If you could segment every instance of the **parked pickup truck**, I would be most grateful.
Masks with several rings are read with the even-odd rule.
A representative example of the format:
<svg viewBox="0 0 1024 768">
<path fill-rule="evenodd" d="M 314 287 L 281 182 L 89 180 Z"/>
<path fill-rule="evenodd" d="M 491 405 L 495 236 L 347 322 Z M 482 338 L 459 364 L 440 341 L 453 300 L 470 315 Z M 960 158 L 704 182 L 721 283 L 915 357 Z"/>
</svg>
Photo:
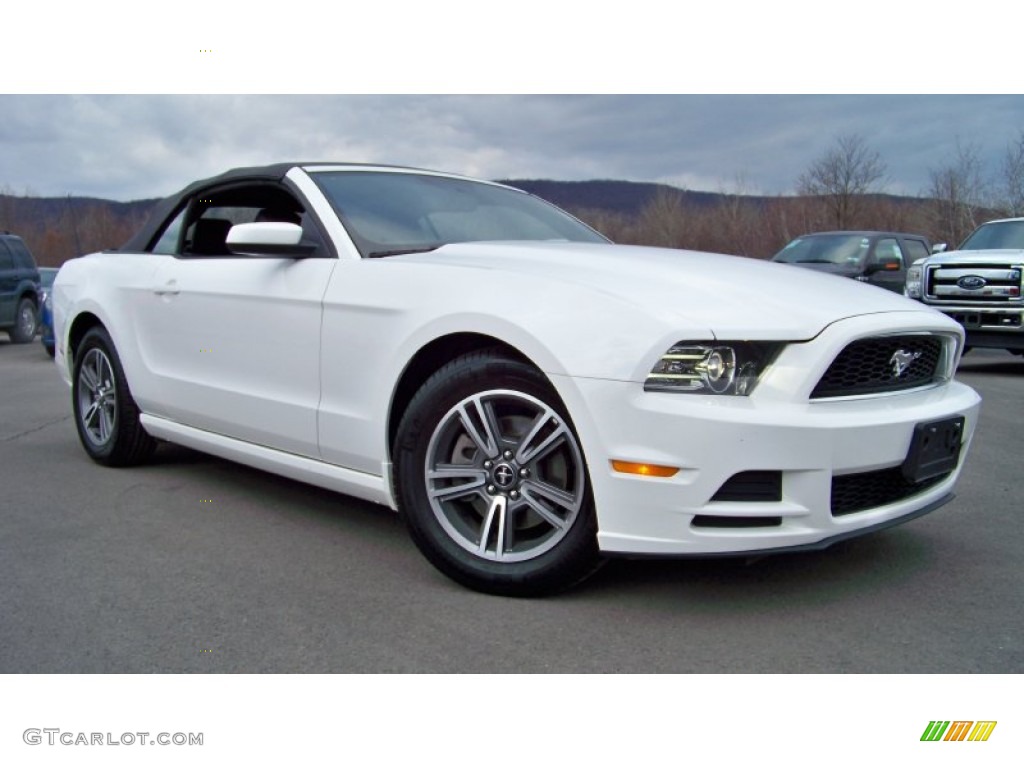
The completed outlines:
<svg viewBox="0 0 1024 768">
<path fill-rule="evenodd" d="M 822 272 L 851 278 L 899 293 L 903 293 L 906 275 L 905 265 L 928 255 L 931 249 L 928 239 L 921 235 L 894 232 L 872 231 L 834 231 L 807 234 L 795 239 L 772 258 L 776 262 L 790 264 Z"/>
<path fill-rule="evenodd" d="M 1024 218 L 1011 218 L 987 222 L 974 231 L 956 251 L 937 253 L 914 262 L 907 271 L 905 294 L 939 310 L 959 322 L 966 329 L 966 347 L 1002 348 L 1019 355 L 1024 355 L 1024 298 L 1022 294 L 1022 276 L 1024 272 Z"/>
</svg>

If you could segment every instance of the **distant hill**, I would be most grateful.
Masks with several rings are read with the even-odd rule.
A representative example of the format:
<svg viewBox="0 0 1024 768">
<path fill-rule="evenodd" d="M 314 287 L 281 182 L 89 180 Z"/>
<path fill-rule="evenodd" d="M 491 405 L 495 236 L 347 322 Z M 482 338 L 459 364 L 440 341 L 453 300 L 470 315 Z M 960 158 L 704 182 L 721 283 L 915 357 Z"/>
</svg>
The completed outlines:
<svg viewBox="0 0 1024 768">
<path fill-rule="evenodd" d="M 57 265 L 76 254 L 120 246 L 141 226 L 159 199 L 152 199 L 123 202 L 83 197 L 39 197 L 0 195 L 0 230 L 6 229 L 22 236 L 32 249 L 41 265 Z M 524 190 L 571 211 L 602 211 L 630 217 L 636 216 L 659 193 L 674 193 L 697 208 L 710 207 L 724 199 L 722 194 L 686 191 L 664 184 L 609 180 L 569 181 L 510 179 L 501 182 Z"/>
<path fill-rule="evenodd" d="M 563 208 L 577 210 L 585 209 L 607 211 L 635 217 L 659 192 L 679 194 L 686 202 L 698 207 L 710 207 L 720 202 L 725 195 L 705 192 L 694 192 L 663 184 L 610 180 L 564 181 L 527 179 L 510 179 L 499 182 L 533 194 Z"/>
<path fill-rule="evenodd" d="M 21 236 L 35 255 L 40 266 L 57 266 L 68 258 L 79 254 L 120 246 L 144 223 L 157 200 L 142 200 L 123 202 L 84 197 L 40 197 L 0 195 L 0 229 L 12 232 Z"/>
<path fill-rule="evenodd" d="M 611 180 L 561 181 L 542 179 L 505 179 L 500 182 L 527 191 L 574 213 L 616 242 L 709 250 L 766 258 L 795 236 L 809 232 L 835 228 L 818 199 L 797 197 L 734 195 L 686 190 L 664 184 Z M 0 228 L 23 236 L 41 266 L 56 266 L 77 254 L 120 247 L 143 225 L 158 199 L 123 202 L 83 197 L 32 197 L 0 194 Z M 929 214 L 931 202 L 918 198 L 875 194 L 862 197 L 861 216 L 847 228 L 916 231 L 930 236 L 933 241 L 957 242 L 958 238 L 932 231 L 934 221 Z"/>
<path fill-rule="evenodd" d="M 120 218 L 133 218 L 148 214 L 158 199 L 121 202 L 98 198 L 86 197 L 37 197 L 0 195 L 0 211 L 9 212 L 20 218 L 42 221 L 54 221 L 70 212 L 83 213 L 92 212 L 98 207 L 106 208 L 113 216 Z"/>
</svg>

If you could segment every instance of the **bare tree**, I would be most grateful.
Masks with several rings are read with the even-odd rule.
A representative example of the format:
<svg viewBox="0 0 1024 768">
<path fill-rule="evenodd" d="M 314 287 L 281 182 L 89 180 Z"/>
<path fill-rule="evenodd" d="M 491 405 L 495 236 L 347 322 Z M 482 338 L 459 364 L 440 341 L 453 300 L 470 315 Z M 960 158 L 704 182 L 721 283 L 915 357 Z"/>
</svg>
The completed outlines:
<svg viewBox="0 0 1024 768">
<path fill-rule="evenodd" d="M 684 202 L 685 190 L 663 188 L 659 188 L 640 212 L 638 223 L 642 239 L 641 244 L 674 248 L 694 247 L 687 241 L 690 235 L 689 212 Z"/>
<path fill-rule="evenodd" d="M 929 193 L 932 203 L 933 232 L 940 241 L 946 241 L 952 248 L 964 239 L 978 224 L 984 205 L 983 196 L 986 190 L 978 147 L 974 143 L 963 144 L 957 138 L 955 155 L 948 164 L 929 170 L 931 183 Z"/>
<path fill-rule="evenodd" d="M 863 138 L 856 133 L 837 137 L 833 147 L 817 158 L 799 178 L 797 184 L 798 192 L 803 195 L 819 197 L 824 201 L 837 229 L 852 227 L 860 211 L 864 195 L 879 191 L 885 180 L 887 169 L 879 154 L 868 147 Z"/>
<path fill-rule="evenodd" d="M 569 205 L 566 210 L 589 226 L 614 242 L 622 244 L 632 242 L 631 238 L 635 237 L 635 217 L 624 213 L 597 208 L 582 208 Z"/>
<path fill-rule="evenodd" d="M 1004 159 L 1002 171 L 1003 191 L 1001 207 L 1007 216 L 1024 216 L 1024 128 L 1018 135 L 1017 139 L 1008 145 Z"/>
<path fill-rule="evenodd" d="M 0 190 L 0 232 L 5 231 L 14 231 L 16 228 L 15 220 L 14 191 L 10 186 L 4 185 Z"/>
<path fill-rule="evenodd" d="M 763 219 L 764 215 L 762 207 L 753 199 L 756 193 L 745 174 L 737 173 L 734 178 L 732 191 L 728 191 L 723 188 L 719 190 L 719 202 L 711 212 L 713 221 L 711 229 L 712 239 L 710 246 L 714 251 L 739 255 L 761 257 L 765 255 Z"/>
</svg>

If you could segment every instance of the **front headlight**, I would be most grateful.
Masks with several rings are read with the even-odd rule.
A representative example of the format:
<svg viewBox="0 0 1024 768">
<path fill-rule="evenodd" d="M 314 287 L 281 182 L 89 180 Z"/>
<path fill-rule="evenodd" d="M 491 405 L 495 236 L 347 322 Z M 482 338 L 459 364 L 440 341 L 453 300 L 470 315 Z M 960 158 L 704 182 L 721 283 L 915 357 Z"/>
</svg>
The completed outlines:
<svg viewBox="0 0 1024 768">
<path fill-rule="evenodd" d="M 644 385 L 646 391 L 733 395 L 746 396 L 752 392 L 761 375 L 781 348 L 782 344 L 755 342 L 699 342 L 683 341 L 672 346 L 659 360 L 652 369 Z"/>
<path fill-rule="evenodd" d="M 919 266 L 911 266 L 907 271 L 905 286 L 905 295 L 911 298 L 920 299 L 922 294 L 921 280 L 922 274 L 922 268 Z"/>
</svg>

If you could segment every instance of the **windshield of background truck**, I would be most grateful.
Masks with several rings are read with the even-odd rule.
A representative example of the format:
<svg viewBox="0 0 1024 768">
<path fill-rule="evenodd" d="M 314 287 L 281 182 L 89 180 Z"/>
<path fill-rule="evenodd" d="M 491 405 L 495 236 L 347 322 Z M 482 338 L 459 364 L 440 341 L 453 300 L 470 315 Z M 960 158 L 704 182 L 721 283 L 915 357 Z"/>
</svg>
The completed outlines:
<svg viewBox="0 0 1024 768">
<path fill-rule="evenodd" d="M 958 250 L 1024 249 L 1024 219 L 1020 220 L 988 223 L 981 226 L 964 241 Z"/>
<path fill-rule="evenodd" d="M 793 241 L 774 257 L 773 261 L 792 264 L 801 263 L 812 263 L 842 265 L 859 263 L 867 251 L 870 243 L 869 239 L 860 235 L 843 235 L 825 235 L 799 238 Z"/>
</svg>

